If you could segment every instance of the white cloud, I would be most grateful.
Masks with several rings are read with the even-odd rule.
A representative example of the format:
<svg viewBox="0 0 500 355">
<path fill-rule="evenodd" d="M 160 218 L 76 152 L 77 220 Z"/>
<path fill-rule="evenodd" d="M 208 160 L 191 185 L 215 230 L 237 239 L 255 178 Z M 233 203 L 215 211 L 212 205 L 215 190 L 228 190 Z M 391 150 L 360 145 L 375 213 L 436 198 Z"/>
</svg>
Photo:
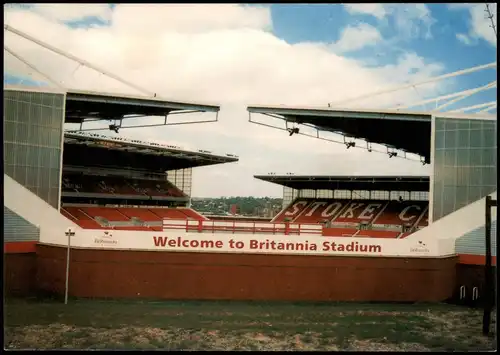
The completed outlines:
<svg viewBox="0 0 500 355">
<path fill-rule="evenodd" d="M 271 30 L 271 13 L 267 7 L 243 6 L 232 4 L 223 5 L 207 4 L 174 4 L 167 6 L 160 4 L 150 4 L 146 6 L 141 4 L 131 4 L 129 5 L 118 5 L 117 10 L 113 12 L 113 28 L 123 34 L 155 34 L 165 33 L 170 31 L 188 33 L 200 33 L 220 29 L 237 29 L 246 28 Z M 131 17 L 135 20 L 130 21 Z"/>
<path fill-rule="evenodd" d="M 472 41 L 471 44 L 477 44 L 478 42 L 472 40 L 476 39 L 481 39 L 487 42 L 491 45 L 495 47 L 497 46 L 497 38 L 493 30 L 491 21 L 488 17 L 486 10 L 486 3 L 479 3 L 475 4 L 469 3 L 471 4 L 449 4 L 448 7 L 453 10 L 467 10 L 470 16 L 469 31 L 468 36 Z M 493 20 L 496 27 L 497 27 L 497 3 L 489 3 L 489 9 L 493 16 Z M 458 40 L 462 41 L 462 39 L 457 35 Z"/>
<path fill-rule="evenodd" d="M 412 4 L 408 5 L 395 5 L 391 9 L 396 21 L 396 25 L 397 29 L 409 37 L 414 38 L 422 35 L 424 38 L 428 39 L 432 38 L 431 29 L 432 25 L 436 22 L 432 17 L 429 8 L 424 4 Z"/>
<path fill-rule="evenodd" d="M 34 11 L 43 16 L 53 20 L 62 21 L 74 21 L 81 20 L 87 17 L 95 17 L 105 21 L 109 20 L 112 12 L 108 4 L 80 4 L 77 3 L 73 4 L 36 4 L 33 8 Z"/>
<path fill-rule="evenodd" d="M 456 37 L 458 40 L 466 45 L 470 45 L 474 44 L 474 40 L 473 42 L 470 37 L 465 34 L 461 33 L 457 33 L 456 36 Z"/>
<path fill-rule="evenodd" d="M 358 50 L 363 48 L 367 46 L 374 46 L 383 39 L 379 31 L 374 27 L 366 23 L 362 23 L 357 26 L 348 26 L 342 30 L 339 40 L 334 44 L 333 49 L 338 52 L 350 52 Z"/>
<path fill-rule="evenodd" d="M 497 47 L 497 38 L 492 28 L 491 20 L 486 17 L 485 6 L 481 4 L 476 4 L 470 8 L 471 20 L 471 25 L 470 34 L 471 36 L 485 40 L 493 46 Z M 493 21 L 494 19 L 495 26 L 497 26 L 497 20 L 496 16 L 497 12 L 497 3 L 490 3 L 490 10 L 494 16 Z"/>
<path fill-rule="evenodd" d="M 384 4 L 368 3 L 363 4 L 344 4 L 345 10 L 351 14 L 361 14 L 370 15 L 375 17 L 379 19 L 383 19 L 387 14 L 387 12 Z"/>
<path fill-rule="evenodd" d="M 436 21 L 432 18 L 430 10 L 425 4 L 344 4 L 346 11 L 354 15 L 358 14 L 370 16 L 377 18 L 380 26 L 387 27 L 388 23 L 386 19 L 391 18 L 394 22 L 395 31 L 398 38 L 405 40 L 422 36 L 427 39 L 432 38 L 431 27 Z"/>
<path fill-rule="evenodd" d="M 215 103 L 222 105 L 218 123 L 123 130 L 120 134 L 146 140 L 156 140 L 221 153 L 233 153 L 240 157 L 240 163 L 194 169 L 194 196 L 243 195 L 282 195 L 281 186 L 254 181 L 253 174 L 272 172 L 305 174 L 423 174 L 429 171 L 420 164 L 357 149 L 346 151 L 345 146 L 301 136 L 289 137 L 287 133 L 248 123 L 247 105 L 256 104 L 306 106 L 325 105 L 329 102 L 355 97 L 414 79 L 434 76 L 444 69 L 439 63 L 430 63 L 412 52 L 403 56 L 393 65 L 370 68 L 332 52 L 326 43 L 302 43 L 291 45 L 273 35 L 269 30 L 272 26 L 269 8 L 232 5 L 117 5 L 110 16 L 109 25 L 87 29 L 68 27 L 42 12 L 9 9 L 4 16 L 6 23 L 53 45 L 96 64 L 168 99 Z M 54 54 L 7 32 L 4 41 L 14 50 L 50 76 L 72 88 L 130 93 L 134 91 L 100 74 Z M 442 87 L 440 83 L 413 90 L 407 90 L 362 101 L 355 106 L 389 107 L 402 102 L 418 101 Z M 9 74 L 26 74 L 30 71 L 10 56 L 5 54 L 4 68 Z M 209 10 L 215 16 L 201 16 Z M 58 15 L 60 20 L 70 15 Z"/>
</svg>

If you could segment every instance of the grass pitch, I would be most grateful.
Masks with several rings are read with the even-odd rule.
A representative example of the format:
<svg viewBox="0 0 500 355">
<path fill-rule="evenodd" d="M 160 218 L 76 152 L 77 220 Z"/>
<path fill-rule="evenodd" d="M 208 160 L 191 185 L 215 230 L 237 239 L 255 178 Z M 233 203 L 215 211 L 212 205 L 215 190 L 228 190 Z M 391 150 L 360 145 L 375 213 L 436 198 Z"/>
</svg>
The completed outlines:
<svg viewBox="0 0 500 355">
<path fill-rule="evenodd" d="M 481 335 L 481 311 L 457 306 L 438 304 L 399 305 L 324 303 L 245 302 L 213 301 L 185 302 L 178 301 L 158 302 L 71 300 L 68 305 L 52 301 L 8 300 L 4 306 L 5 328 L 5 345 L 7 349 L 145 349 L 168 350 L 263 350 L 384 351 L 481 351 L 496 350 L 495 340 Z M 497 329 L 494 316 L 492 329 Z"/>
</svg>

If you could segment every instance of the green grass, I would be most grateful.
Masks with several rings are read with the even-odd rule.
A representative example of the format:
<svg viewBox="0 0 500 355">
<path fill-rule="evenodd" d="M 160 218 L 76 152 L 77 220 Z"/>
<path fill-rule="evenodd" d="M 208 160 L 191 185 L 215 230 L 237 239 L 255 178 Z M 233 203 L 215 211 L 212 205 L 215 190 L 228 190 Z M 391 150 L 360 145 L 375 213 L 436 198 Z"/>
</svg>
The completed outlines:
<svg viewBox="0 0 500 355">
<path fill-rule="evenodd" d="M 70 300 L 68 305 L 53 301 L 7 300 L 4 310 L 6 347 L 13 348 L 137 349 L 248 350 L 427 350 L 442 351 L 493 350 L 492 339 L 481 336 L 481 311 L 443 304 L 430 305 L 426 304 L 403 305 L 391 304 L 301 303 L 267 302 L 193 301 L 147 302 L 80 300 Z"/>
</svg>

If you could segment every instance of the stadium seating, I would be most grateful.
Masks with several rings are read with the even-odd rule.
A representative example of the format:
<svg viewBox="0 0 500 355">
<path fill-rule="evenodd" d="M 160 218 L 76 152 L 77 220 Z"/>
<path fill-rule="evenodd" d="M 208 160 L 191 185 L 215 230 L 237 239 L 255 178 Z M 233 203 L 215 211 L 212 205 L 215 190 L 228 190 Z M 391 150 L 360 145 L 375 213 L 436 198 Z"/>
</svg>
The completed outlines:
<svg viewBox="0 0 500 355">
<path fill-rule="evenodd" d="M 392 238 L 404 238 L 417 228 L 427 225 L 428 203 L 424 201 L 393 201 L 371 200 L 319 199 L 296 199 L 273 219 L 273 223 L 282 223 L 286 221 L 307 229 L 308 225 L 326 224 L 320 233 L 326 237 Z M 91 229 L 137 230 L 150 231 L 161 231 L 163 219 L 204 221 L 209 219 L 189 208 L 135 207 L 100 207 L 84 206 L 66 206 L 60 210 L 62 214 L 84 228 Z M 66 181 L 66 188 L 80 190 L 84 185 L 94 186 L 97 180 L 75 181 L 70 182 Z M 106 185 L 109 190 L 111 185 L 114 192 L 119 182 L 108 179 Z M 149 186 L 148 193 L 152 193 L 153 186 Z M 260 226 L 258 230 L 263 230 L 268 227 Z M 100 191 L 106 188 L 101 184 Z M 289 233 L 293 235 L 293 231 L 289 228 Z M 197 230 L 197 226 L 192 227 Z"/>
<path fill-rule="evenodd" d="M 329 220 L 333 218 L 341 211 L 342 211 L 349 202 L 348 200 L 314 200 L 310 201 L 302 211 L 293 221 L 295 223 L 318 223 L 322 221 Z"/>
<path fill-rule="evenodd" d="M 355 235 L 358 231 L 357 229 L 353 228 L 324 228 L 323 231 L 323 236 L 338 237 L 351 237 Z"/>
<path fill-rule="evenodd" d="M 151 230 L 162 231 L 161 224 L 164 218 L 189 220 L 206 220 L 208 219 L 190 208 L 134 208 L 130 207 L 126 208 L 121 208 L 86 206 L 66 206 L 61 209 L 61 213 L 67 218 L 73 221 L 83 228 L 90 229 L 101 229 L 132 230 Z M 144 223 L 155 222 L 155 226 L 141 225 Z M 119 222 L 122 224 L 111 226 L 110 223 Z M 134 226 L 134 222 L 142 223 Z M 128 225 L 122 225 L 123 223 Z"/>
<path fill-rule="evenodd" d="M 196 211 L 192 209 L 188 208 L 178 208 L 180 211 L 188 217 L 188 219 L 203 220 L 208 220 L 208 218 L 207 218 Z"/>
<path fill-rule="evenodd" d="M 125 230 L 142 231 L 152 231 L 152 229 L 146 226 L 115 226 L 111 228 L 115 230 Z"/>
<path fill-rule="evenodd" d="M 426 209 L 420 220 L 418 221 L 417 226 L 418 227 L 423 227 L 428 226 L 428 208 L 426 208 Z"/>
<path fill-rule="evenodd" d="M 374 220 L 372 224 L 379 225 L 392 225 L 399 226 L 405 224 L 413 224 L 417 222 L 421 216 L 424 211 L 426 212 L 427 202 L 419 201 L 390 201 L 386 208 L 384 209 L 383 213 Z"/>
<path fill-rule="evenodd" d="M 324 229 L 323 236 L 348 236 L 378 238 L 400 238 L 408 236 L 402 233 L 403 226 L 411 230 L 428 225 L 428 201 L 392 201 L 355 199 L 351 200 L 339 199 L 314 199 L 298 198 L 280 212 L 272 221 L 276 223 L 287 221 L 294 223 L 324 223 L 328 228 Z M 362 224 L 365 228 L 361 230 Z"/>
<path fill-rule="evenodd" d="M 152 208 L 124 207 L 117 208 L 80 205 L 76 206 L 66 206 L 60 211 L 63 215 L 84 228 L 95 229 L 140 230 L 162 230 L 161 225 L 164 218 L 177 219 L 183 219 L 206 220 L 204 216 L 188 208 L 177 209 L 173 208 Z M 93 198 L 87 194 L 99 194 L 98 198 L 103 198 L 102 194 L 115 196 L 122 195 L 125 199 L 133 195 L 135 200 L 139 199 L 143 203 L 155 197 L 187 197 L 184 193 L 167 180 L 140 179 L 127 177 L 98 175 L 85 173 L 64 172 L 62 180 L 62 192 L 76 194 L 76 198 L 80 194 L 81 198 Z"/>
<path fill-rule="evenodd" d="M 124 177 L 106 176 L 72 173 L 64 173 L 62 181 L 62 188 L 63 192 L 87 193 L 121 195 L 130 195 L 160 197 L 185 197 L 184 193 L 172 184 L 166 180 L 159 180 L 137 179 Z"/>
<path fill-rule="evenodd" d="M 356 237 L 380 238 L 398 238 L 398 236 L 402 233 L 400 232 L 393 231 L 375 230 L 360 230 L 356 235 Z"/>
<path fill-rule="evenodd" d="M 158 220 L 169 219 L 188 219 L 188 216 L 179 209 L 154 208 L 153 208 L 148 209 L 153 213 L 158 216 Z"/>
<path fill-rule="evenodd" d="M 364 223 L 370 223 L 380 214 L 387 203 L 386 201 L 352 200 L 348 204 L 344 204 L 345 208 L 341 210 L 339 214 L 333 218 L 332 222 L 337 223 L 351 223 L 355 224 Z"/>
<path fill-rule="evenodd" d="M 93 218 L 100 217 L 105 219 L 109 221 L 127 221 L 131 219 L 129 218 L 118 210 L 113 208 L 88 207 L 81 207 L 80 210 L 85 213 L 89 216 Z"/>
<path fill-rule="evenodd" d="M 123 214 L 130 218 L 134 218 L 134 217 L 141 220 L 145 222 L 155 222 L 159 220 L 159 217 L 151 211 L 145 208 L 120 208 L 119 211 Z"/>
<path fill-rule="evenodd" d="M 63 215 L 77 223 L 80 227 L 90 229 L 102 229 L 101 225 L 88 215 L 77 207 L 65 207 L 61 209 Z"/>
<path fill-rule="evenodd" d="M 60 211 L 62 215 L 71 220 L 75 222 L 76 222 L 79 220 L 76 218 L 64 209 L 60 209 L 62 210 Z"/>
</svg>

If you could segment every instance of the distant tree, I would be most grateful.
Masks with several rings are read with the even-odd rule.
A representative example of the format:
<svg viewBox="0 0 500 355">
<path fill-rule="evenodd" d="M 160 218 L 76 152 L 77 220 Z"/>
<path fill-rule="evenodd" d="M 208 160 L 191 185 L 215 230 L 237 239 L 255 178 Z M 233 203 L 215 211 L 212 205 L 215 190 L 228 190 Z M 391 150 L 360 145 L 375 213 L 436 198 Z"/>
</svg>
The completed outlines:
<svg viewBox="0 0 500 355">
<path fill-rule="evenodd" d="M 231 204 L 237 205 L 239 209 L 239 214 L 247 216 L 254 216 L 256 211 L 262 211 L 266 209 L 272 209 L 270 210 L 280 209 L 282 204 L 282 198 L 258 197 L 260 198 L 252 197 L 240 197 L 236 196 L 234 197 L 206 198 L 202 199 L 192 198 L 192 208 L 203 213 L 214 214 L 224 214 L 229 212 Z"/>
</svg>

